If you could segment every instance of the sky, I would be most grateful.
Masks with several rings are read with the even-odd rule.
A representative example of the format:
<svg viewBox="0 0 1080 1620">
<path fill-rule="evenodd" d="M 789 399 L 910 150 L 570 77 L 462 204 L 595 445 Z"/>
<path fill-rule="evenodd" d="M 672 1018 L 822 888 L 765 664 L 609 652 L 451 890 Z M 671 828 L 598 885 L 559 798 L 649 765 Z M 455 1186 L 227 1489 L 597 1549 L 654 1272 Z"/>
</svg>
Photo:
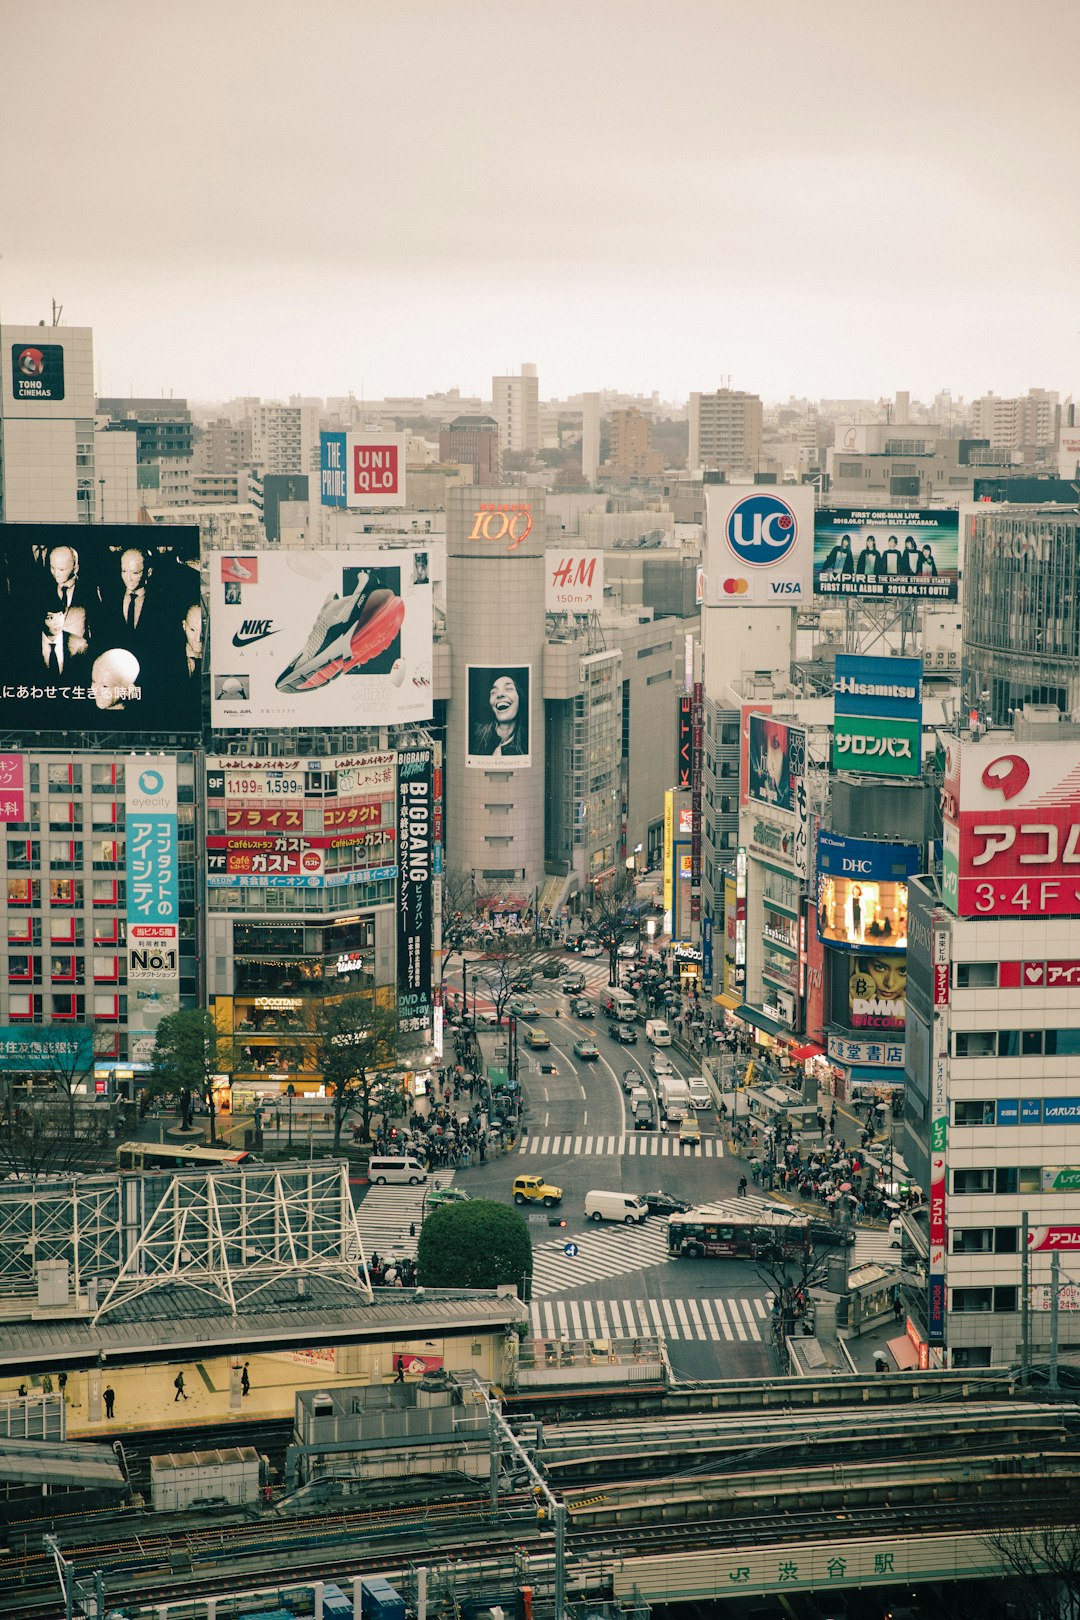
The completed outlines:
<svg viewBox="0 0 1080 1620">
<path fill-rule="evenodd" d="M 536 363 L 542 399 L 607 387 L 676 399 L 729 382 L 773 401 L 801 397 L 1016 393 L 1035 385 L 1072 393 L 1080 382 L 1079 7 L 1054 0 L 867 0 L 663 0 L 185 0 L 181 6 L 134 0 L 1 0 L 0 47 L 10 68 L 0 107 L 0 320 L 49 321 L 54 297 L 67 324 L 92 326 L 100 392 L 205 399 L 407 395 L 451 388 L 490 397 L 490 377 Z"/>
</svg>

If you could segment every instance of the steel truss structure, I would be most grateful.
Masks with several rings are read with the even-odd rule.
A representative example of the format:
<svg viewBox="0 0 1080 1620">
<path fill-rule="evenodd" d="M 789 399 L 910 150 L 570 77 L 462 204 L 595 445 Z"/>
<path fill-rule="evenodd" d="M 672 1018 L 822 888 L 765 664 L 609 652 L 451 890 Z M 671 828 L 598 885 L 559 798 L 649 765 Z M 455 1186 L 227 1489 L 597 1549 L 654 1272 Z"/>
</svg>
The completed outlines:
<svg viewBox="0 0 1080 1620">
<path fill-rule="evenodd" d="M 93 1322 L 138 1297 L 168 1286 L 195 1288 L 237 1315 L 269 1287 L 289 1278 L 324 1278 L 345 1284 L 370 1303 L 372 1295 L 361 1235 L 354 1210 L 345 1161 L 324 1161 L 278 1167 L 266 1166 L 163 1173 L 82 1176 L 61 1181 L 0 1182 L 0 1290 L 25 1294 L 36 1288 L 36 1268 L 42 1261 L 66 1261 L 76 1302 L 85 1300 Z"/>
</svg>

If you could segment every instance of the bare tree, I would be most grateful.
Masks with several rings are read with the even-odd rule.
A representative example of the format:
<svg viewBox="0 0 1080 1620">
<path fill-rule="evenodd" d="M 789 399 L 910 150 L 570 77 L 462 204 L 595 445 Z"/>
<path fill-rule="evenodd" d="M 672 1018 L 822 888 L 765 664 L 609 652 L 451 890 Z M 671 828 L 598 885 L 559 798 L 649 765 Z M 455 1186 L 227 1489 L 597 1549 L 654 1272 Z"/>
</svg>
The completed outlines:
<svg viewBox="0 0 1080 1620">
<path fill-rule="evenodd" d="M 1077 1620 L 1080 1615 L 1080 1526 L 1068 1502 L 1062 1502 L 1062 1509 L 1070 1515 L 1066 1523 L 1047 1525 L 1007 1527 L 989 1533 L 983 1538 L 1013 1579 L 1018 1610 L 1033 1620 Z"/>
<path fill-rule="evenodd" d="M 793 1245 L 784 1241 L 782 1231 L 764 1224 L 751 1236 L 755 1252 L 755 1271 L 762 1283 L 771 1289 L 774 1303 L 773 1319 L 777 1342 L 793 1331 L 797 1320 L 804 1319 L 812 1290 L 825 1282 L 828 1269 L 827 1252 L 815 1250 L 809 1239 L 805 1244 Z"/>
<path fill-rule="evenodd" d="M 551 954 L 548 950 L 540 948 L 532 934 L 508 935 L 489 943 L 482 957 L 474 959 L 470 971 L 474 984 L 474 994 L 478 986 L 492 1001 L 495 1013 L 500 1024 L 508 1004 L 522 978 L 539 970 Z"/>
<path fill-rule="evenodd" d="M 51 1093 L 37 1100 L 29 1096 L 16 1096 L 9 1092 L 6 1096 L 0 1121 L 0 1164 L 5 1174 L 30 1178 L 73 1171 L 100 1169 L 109 1158 L 109 1110 L 107 1106 L 69 1109 L 68 1101 Z"/>
<path fill-rule="evenodd" d="M 403 1111 L 404 1098 L 388 1084 L 388 1073 L 398 1058 L 398 1034 L 396 1006 L 384 1004 L 377 994 L 353 994 L 337 1000 L 313 1000 L 304 1009 L 308 1035 L 305 1043 L 310 1066 L 319 1073 L 332 1099 L 334 1128 L 333 1146 L 337 1152 L 346 1116 L 355 1112 L 359 1117 L 359 1127 L 364 1140 L 370 1140 L 372 1123 L 375 1113 L 387 1117 Z"/>
<path fill-rule="evenodd" d="M 646 902 L 636 899 L 632 876 L 625 868 L 619 868 L 614 877 L 594 888 L 590 902 L 591 926 L 608 953 L 609 985 L 614 986 L 619 982 L 617 947 L 629 936 L 638 934 L 641 918 L 647 908 Z"/>
<path fill-rule="evenodd" d="M 465 936 L 474 924 L 476 915 L 476 899 L 475 884 L 471 873 L 458 868 L 447 868 L 443 878 L 443 920 L 442 929 L 443 951 L 440 980 L 440 985 L 444 987 L 450 962 L 455 953 L 464 959 Z"/>
</svg>

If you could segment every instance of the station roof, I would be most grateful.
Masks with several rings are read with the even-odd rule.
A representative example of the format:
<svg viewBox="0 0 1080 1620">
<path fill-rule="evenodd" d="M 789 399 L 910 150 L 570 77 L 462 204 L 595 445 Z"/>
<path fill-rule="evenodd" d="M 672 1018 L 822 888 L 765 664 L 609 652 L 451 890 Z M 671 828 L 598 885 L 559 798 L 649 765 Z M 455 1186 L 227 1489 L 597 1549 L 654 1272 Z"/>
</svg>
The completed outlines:
<svg viewBox="0 0 1080 1620">
<path fill-rule="evenodd" d="M 514 1295 L 450 1290 L 379 1289 L 372 1305 L 342 1282 L 332 1278 L 308 1277 L 305 1296 L 298 1296 L 296 1277 L 270 1283 L 233 1314 L 203 1290 L 180 1284 L 159 1287 L 116 1305 L 95 1324 L 89 1317 L 50 1317 L 29 1300 L 25 1320 L 12 1319 L 9 1300 L 0 1340 L 0 1371 L 95 1364 L 100 1353 L 112 1364 L 171 1359 L 184 1352 L 206 1356 L 240 1346 L 247 1352 L 361 1342 L 396 1342 L 411 1336 L 438 1337 L 497 1330 L 527 1317 L 527 1309 Z"/>
<path fill-rule="evenodd" d="M 115 1456 L 106 1445 L 90 1443 L 55 1443 L 40 1439 L 19 1440 L 0 1438 L 0 1483 L 63 1485 L 90 1488 L 105 1487 L 125 1488 L 124 1476 Z"/>
</svg>

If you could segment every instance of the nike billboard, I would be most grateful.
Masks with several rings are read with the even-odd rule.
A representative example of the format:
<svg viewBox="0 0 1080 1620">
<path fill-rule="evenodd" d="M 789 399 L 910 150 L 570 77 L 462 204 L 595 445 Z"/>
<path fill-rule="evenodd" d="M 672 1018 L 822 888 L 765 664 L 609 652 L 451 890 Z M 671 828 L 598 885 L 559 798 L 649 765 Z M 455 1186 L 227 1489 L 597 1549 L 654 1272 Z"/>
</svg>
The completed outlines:
<svg viewBox="0 0 1080 1620">
<path fill-rule="evenodd" d="M 432 716 L 432 599 L 427 552 L 405 547 L 351 551 L 252 552 L 214 556 L 211 574 L 212 724 L 218 728 L 303 725 L 355 727 L 427 720 Z"/>
</svg>

